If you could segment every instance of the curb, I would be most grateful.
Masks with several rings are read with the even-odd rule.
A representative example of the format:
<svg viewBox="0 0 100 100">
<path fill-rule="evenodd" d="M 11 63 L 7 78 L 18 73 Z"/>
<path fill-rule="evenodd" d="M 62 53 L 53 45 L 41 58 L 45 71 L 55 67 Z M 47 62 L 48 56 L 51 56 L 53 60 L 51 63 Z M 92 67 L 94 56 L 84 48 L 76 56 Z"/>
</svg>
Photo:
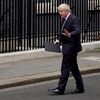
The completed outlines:
<svg viewBox="0 0 100 100">
<path fill-rule="evenodd" d="M 12 87 L 24 85 L 36 83 L 47 81 L 54 80 L 54 79 L 58 79 L 60 75 L 60 71 L 56 71 L 56 72 L 42 73 L 37 75 L 33 75 L 18 77 L 14 78 L 5 80 L 0 80 L 3 82 L 0 82 L 0 89 L 3 89 Z M 93 68 L 84 67 L 84 69 L 81 68 L 80 70 L 82 75 L 94 73 L 96 73 L 100 72 L 100 68 L 98 64 L 96 67 L 95 65 L 95 68 L 91 66 Z M 72 76 L 71 74 L 70 77 Z"/>
</svg>

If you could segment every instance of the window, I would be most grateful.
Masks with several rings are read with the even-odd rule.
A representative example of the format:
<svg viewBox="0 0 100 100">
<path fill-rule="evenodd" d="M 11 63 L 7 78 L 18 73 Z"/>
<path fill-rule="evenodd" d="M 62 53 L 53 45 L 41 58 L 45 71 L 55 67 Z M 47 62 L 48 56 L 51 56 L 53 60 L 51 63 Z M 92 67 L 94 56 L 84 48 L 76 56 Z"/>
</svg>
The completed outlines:
<svg viewBox="0 0 100 100">
<path fill-rule="evenodd" d="M 37 14 L 51 13 L 53 13 L 57 12 L 57 7 L 56 9 L 57 1 L 58 0 L 38 0 L 37 3 Z"/>
<path fill-rule="evenodd" d="M 88 10 L 100 10 L 100 0 L 88 0 Z"/>
</svg>

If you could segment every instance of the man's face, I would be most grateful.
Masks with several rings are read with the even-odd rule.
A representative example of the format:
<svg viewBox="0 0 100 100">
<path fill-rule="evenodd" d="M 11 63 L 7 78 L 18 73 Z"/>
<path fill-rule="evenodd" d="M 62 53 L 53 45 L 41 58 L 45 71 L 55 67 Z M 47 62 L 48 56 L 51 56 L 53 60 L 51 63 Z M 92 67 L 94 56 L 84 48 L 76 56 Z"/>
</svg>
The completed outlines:
<svg viewBox="0 0 100 100">
<path fill-rule="evenodd" d="M 65 10 L 58 10 L 58 12 L 62 19 L 63 18 L 64 18 L 68 15 L 69 11 Z"/>
</svg>

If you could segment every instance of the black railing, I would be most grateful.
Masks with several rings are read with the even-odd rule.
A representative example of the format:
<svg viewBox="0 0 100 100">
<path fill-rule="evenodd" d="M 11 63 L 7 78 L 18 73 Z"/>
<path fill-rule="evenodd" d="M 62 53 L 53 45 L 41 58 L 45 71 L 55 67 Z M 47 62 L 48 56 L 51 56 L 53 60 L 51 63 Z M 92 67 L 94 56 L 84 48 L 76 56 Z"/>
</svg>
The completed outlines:
<svg viewBox="0 0 100 100">
<path fill-rule="evenodd" d="M 100 33 L 100 0 L 0 0 L 0 53 L 12 52 L 23 51 L 27 50 L 43 48 L 43 45 L 44 41 L 49 41 L 53 42 L 53 41 L 57 36 L 60 32 L 60 27 L 61 23 L 60 22 L 60 18 L 58 15 L 57 10 L 57 6 L 61 3 L 68 3 L 71 7 L 72 13 L 76 15 L 80 20 L 81 26 L 81 41 L 82 43 L 85 42 L 97 41 L 99 39 L 97 38 Z"/>
</svg>

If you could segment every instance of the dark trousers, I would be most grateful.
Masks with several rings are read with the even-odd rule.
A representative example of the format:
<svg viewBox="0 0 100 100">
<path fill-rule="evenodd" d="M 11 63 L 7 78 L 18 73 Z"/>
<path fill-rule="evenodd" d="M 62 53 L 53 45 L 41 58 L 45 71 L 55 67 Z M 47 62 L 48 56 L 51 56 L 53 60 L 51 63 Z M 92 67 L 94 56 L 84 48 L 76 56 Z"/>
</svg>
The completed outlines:
<svg viewBox="0 0 100 100">
<path fill-rule="evenodd" d="M 83 89 L 84 88 L 83 83 L 83 82 L 80 71 L 79 70 L 77 62 L 77 54 L 64 54 L 63 56 L 61 70 L 61 74 L 58 85 L 58 89 L 64 92 L 65 90 L 68 79 L 70 72 L 71 72 L 74 77 L 76 81 L 76 88 L 81 89 Z"/>
</svg>

